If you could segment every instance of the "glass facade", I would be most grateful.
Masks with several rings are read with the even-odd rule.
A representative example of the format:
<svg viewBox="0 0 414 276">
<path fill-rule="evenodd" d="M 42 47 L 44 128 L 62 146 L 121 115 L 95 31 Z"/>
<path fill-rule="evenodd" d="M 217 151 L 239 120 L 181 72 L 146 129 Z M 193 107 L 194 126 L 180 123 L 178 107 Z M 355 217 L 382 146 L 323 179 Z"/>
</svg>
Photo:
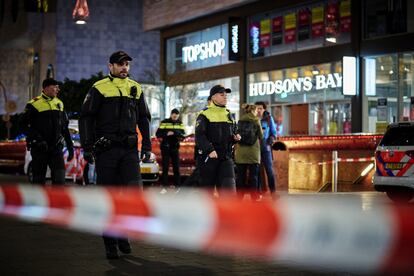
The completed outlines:
<svg viewBox="0 0 414 276">
<path fill-rule="evenodd" d="M 167 73 L 170 74 L 225 64 L 231 62 L 228 58 L 228 24 L 225 24 L 216 26 L 199 31 L 168 39 L 166 43 L 166 65 Z"/>
<path fill-rule="evenodd" d="M 271 105 L 272 112 L 279 129 L 279 135 L 315 135 L 342 134 L 351 132 L 351 107 L 350 96 L 344 96 L 342 92 L 342 61 L 284 69 L 267 72 L 252 73 L 248 75 L 248 81 L 247 102 L 252 103 L 258 101 L 263 101 Z"/>
<path fill-rule="evenodd" d="M 240 95 L 239 88 L 240 82 L 239 77 L 228 78 L 208 81 L 199 83 L 195 83 L 176 86 L 166 88 L 166 107 L 165 114 L 169 114 L 170 110 L 177 108 L 181 110 L 182 118 L 181 118 L 186 128 L 186 134 L 194 133 L 195 122 L 198 114 L 202 109 L 206 107 L 210 89 L 213 85 L 220 84 L 227 88 L 229 88 L 233 91 L 228 95 L 228 100 L 227 107 L 231 112 L 237 121 L 239 117 L 239 111 Z"/>
<path fill-rule="evenodd" d="M 303 50 L 307 49 L 327 46 L 350 42 L 351 22 L 351 0 L 337 1 L 320 1 L 315 3 L 282 10 L 276 10 L 252 16 L 248 19 L 249 41 L 249 57 L 254 58 L 264 56 L 268 56 Z"/>
<path fill-rule="evenodd" d="M 372 38 L 405 33 L 414 31 L 414 22 L 412 18 L 414 17 L 414 2 L 405 0 L 366 0 L 364 3 L 364 28 L 365 26 L 364 34 L 365 38 Z"/>
<path fill-rule="evenodd" d="M 400 121 L 414 120 L 414 91 L 413 86 L 414 52 L 408 52 L 406 53 L 400 53 L 364 58 L 364 80 L 365 92 L 363 106 L 363 131 L 373 133 L 381 133 L 385 130 L 384 127 L 389 123 Z"/>
</svg>

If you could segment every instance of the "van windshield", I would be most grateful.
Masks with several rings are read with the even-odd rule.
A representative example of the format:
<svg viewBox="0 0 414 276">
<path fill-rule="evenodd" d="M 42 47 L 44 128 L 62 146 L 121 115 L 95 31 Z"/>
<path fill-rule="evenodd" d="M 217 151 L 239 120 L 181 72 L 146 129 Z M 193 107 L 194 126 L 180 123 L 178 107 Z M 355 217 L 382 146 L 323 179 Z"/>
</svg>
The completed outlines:
<svg viewBox="0 0 414 276">
<path fill-rule="evenodd" d="M 381 146 L 414 146 L 414 126 L 409 125 L 411 126 L 405 126 L 393 127 L 389 129 L 388 129 L 380 143 Z"/>
</svg>

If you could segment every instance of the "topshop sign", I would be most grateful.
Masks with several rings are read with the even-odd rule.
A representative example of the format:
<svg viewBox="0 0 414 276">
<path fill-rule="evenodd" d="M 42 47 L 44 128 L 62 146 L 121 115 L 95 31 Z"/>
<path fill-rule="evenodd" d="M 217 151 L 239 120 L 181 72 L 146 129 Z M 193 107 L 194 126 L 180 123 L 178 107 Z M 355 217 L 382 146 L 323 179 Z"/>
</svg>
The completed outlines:
<svg viewBox="0 0 414 276">
<path fill-rule="evenodd" d="M 342 88 L 342 75 L 339 73 L 332 73 L 334 74 L 320 75 L 316 75 L 312 77 L 307 77 L 293 78 L 273 81 L 259 82 L 249 84 L 249 97 L 277 94 L 302 93 L 311 91 L 312 90 L 320 90 L 334 88 Z"/>
<path fill-rule="evenodd" d="M 182 50 L 182 63 L 188 63 L 195 62 L 199 60 L 203 60 L 220 56 L 222 55 L 226 45 L 225 39 L 221 38 L 210 41 L 192 45 L 183 47 Z"/>
</svg>

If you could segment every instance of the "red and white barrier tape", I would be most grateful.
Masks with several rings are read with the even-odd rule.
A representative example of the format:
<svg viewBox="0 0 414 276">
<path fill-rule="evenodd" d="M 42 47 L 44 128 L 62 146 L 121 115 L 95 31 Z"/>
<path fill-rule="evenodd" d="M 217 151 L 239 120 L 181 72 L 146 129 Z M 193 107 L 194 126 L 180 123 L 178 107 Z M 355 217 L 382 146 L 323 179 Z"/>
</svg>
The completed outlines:
<svg viewBox="0 0 414 276">
<path fill-rule="evenodd" d="M 141 192 L 137 189 L 130 189 L 66 187 L 45 187 L 25 185 L 0 186 L 0 213 L 17 217 L 22 219 L 56 224 L 72 229 L 100 234 L 104 231 L 116 234 L 127 234 L 129 237 L 163 245 L 189 250 L 262 257 L 288 265 L 311 267 L 327 270 L 363 273 L 414 272 L 414 205 L 373 204 L 370 210 L 362 210 L 359 201 L 347 200 L 343 198 L 311 197 L 283 197 L 276 202 L 259 202 L 241 201 L 234 197 L 223 197 L 216 199 L 206 192 L 189 190 L 180 192 L 176 195 L 161 195 L 156 191 Z"/>
<path fill-rule="evenodd" d="M 375 158 L 373 157 L 363 157 L 361 158 L 337 158 L 338 162 L 350 163 L 359 162 L 370 162 L 375 161 Z M 331 164 L 335 162 L 332 160 L 325 161 L 319 162 L 309 162 L 298 159 L 292 158 L 289 159 L 291 160 L 298 163 L 302 163 L 310 165 L 318 165 Z"/>
</svg>

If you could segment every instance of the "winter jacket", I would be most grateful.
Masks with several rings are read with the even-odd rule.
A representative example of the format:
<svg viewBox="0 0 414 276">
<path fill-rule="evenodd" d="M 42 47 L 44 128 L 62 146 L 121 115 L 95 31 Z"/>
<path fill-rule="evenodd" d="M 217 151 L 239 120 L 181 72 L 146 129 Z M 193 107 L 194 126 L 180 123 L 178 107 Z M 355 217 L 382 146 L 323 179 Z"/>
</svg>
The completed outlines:
<svg viewBox="0 0 414 276">
<path fill-rule="evenodd" d="M 213 151 L 216 151 L 218 155 L 218 159 L 223 160 L 231 159 L 234 142 L 235 126 L 229 110 L 223 107 L 212 104 L 198 115 L 195 130 L 195 137 L 196 145 L 199 155 L 206 156 Z"/>
<path fill-rule="evenodd" d="M 161 145 L 161 149 L 173 149 L 178 150 L 179 148 L 180 142 L 184 137 L 185 133 L 184 128 L 184 126 L 180 119 L 175 121 L 170 118 L 162 120 L 156 133 L 156 137 L 158 138 L 162 138 Z M 169 136 L 167 135 L 169 131 L 171 131 L 175 134 Z"/>
<path fill-rule="evenodd" d="M 139 130 L 142 136 L 142 151 L 151 151 L 150 130 L 150 124 L 151 116 L 145 100 L 140 84 L 128 78 L 123 79 L 109 76 L 95 83 L 88 93 L 82 106 L 80 122 L 79 121 L 81 143 L 85 150 L 90 150 L 94 144 L 99 138 L 104 137 L 114 142 L 123 143 L 131 136 L 137 136 L 136 126 L 138 125 Z"/>
<path fill-rule="evenodd" d="M 263 137 L 263 134 L 260 122 L 258 117 L 251 113 L 243 115 L 240 119 L 240 121 L 248 121 L 253 123 L 251 131 L 254 131 L 257 136 L 257 141 L 252 145 L 245 145 L 237 143 L 235 147 L 235 164 L 260 164 L 260 141 Z"/>
</svg>

